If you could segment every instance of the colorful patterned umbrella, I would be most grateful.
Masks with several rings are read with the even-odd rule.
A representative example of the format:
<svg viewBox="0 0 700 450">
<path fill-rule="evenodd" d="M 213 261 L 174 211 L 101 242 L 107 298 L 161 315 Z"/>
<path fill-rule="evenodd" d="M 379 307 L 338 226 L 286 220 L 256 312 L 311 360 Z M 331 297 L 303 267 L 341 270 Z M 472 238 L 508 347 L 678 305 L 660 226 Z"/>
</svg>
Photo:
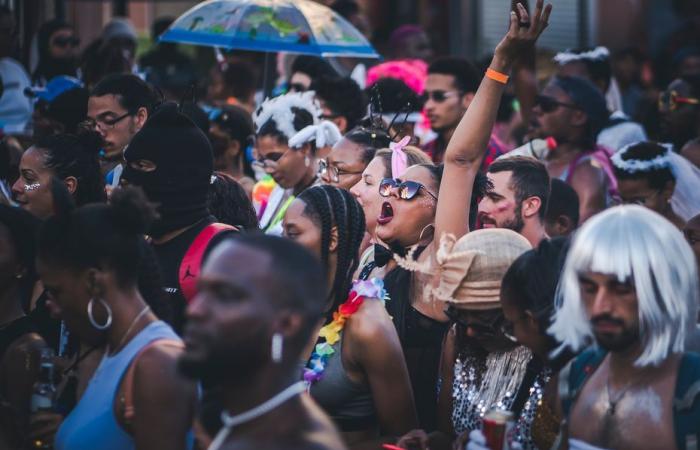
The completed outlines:
<svg viewBox="0 0 700 450">
<path fill-rule="evenodd" d="M 283 52 L 310 54 L 326 57 L 336 56 L 374 58 L 380 57 L 365 37 L 346 20 L 329 8 L 309 0 L 208 0 L 192 8 L 179 17 L 161 37 L 162 41 L 266 52 Z"/>
</svg>

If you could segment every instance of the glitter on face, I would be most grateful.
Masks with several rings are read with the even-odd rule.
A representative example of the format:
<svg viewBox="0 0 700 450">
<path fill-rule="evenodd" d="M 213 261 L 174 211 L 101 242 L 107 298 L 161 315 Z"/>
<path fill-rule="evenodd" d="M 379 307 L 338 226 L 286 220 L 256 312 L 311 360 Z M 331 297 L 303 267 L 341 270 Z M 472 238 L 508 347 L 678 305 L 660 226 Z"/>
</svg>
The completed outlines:
<svg viewBox="0 0 700 450">
<path fill-rule="evenodd" d="M 24 186 L 24 191 L 27 192 L 36 190 L 40 188 L 42 184 L 38 183 L 31 183 L 33 184 L 28 184 Z"/>
</svg>

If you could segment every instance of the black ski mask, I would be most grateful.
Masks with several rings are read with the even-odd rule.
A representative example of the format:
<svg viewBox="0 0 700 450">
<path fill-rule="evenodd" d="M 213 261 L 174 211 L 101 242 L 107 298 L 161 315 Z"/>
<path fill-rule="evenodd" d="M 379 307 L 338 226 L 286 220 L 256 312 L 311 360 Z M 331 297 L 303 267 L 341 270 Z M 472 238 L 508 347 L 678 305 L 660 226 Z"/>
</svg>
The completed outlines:
<svg viewBox="0 0 700 450">
<path fill-rule="evenodd" d="M 127 163 L 122 176 L 129 184 L 140 186 L 151 201 L 157 204 L 160 217 L 152 226 L 148 233 L 157 239 L 168 233 L 194 224 L 209 215 L 206 204 L 213 168 L 212 150 L 208 139 L 200 129 L 196 127 L 190 119 L 178 111 L 176 105 L 167 105 L 162 107 L 149 118 L 142 129 L 134 137 L 123 153 Z M 140 160 L 146 160 L 155 164 L 156 168 L 150 172 L 134 169 L 131 165 Z"/>
</svg>

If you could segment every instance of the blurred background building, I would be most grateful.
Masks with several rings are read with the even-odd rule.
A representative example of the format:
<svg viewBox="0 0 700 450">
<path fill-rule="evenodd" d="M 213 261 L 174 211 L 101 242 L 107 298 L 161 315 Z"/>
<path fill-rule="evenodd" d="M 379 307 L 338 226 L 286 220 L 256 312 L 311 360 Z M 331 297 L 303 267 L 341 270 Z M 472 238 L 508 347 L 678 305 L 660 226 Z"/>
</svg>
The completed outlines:
<svg viewBox="0 0 700 450">
<path fill-rule="evenodd" d="M 556 19 L 540 40 L 539 48 L 557 51 L 569 48 L 605 45 L 613 51 L 633 48 L 654 62 L 664 57 L 663 53 L 676 40 L 679 47 L 689 35 L 700 35 L 700 0 L 550 0 L 555 6 Z M 511 0 L 357 0 L 369 21 L 373 43 L 380 52 L 386 52 L 390 33 L 402 24 L 417 24 L 426 30 L 436 55 L 447 54 L 463 55 L 476 60 L 486 56 L 489 49 L 493 49 L 507 24 L 503 23 L 503 10 L 510 7 Z M 133 22 L 144 48 L 150 45 L 150 26 L 156 18 L 164 16 L 175 17 L 199 2 L 188 0 L 0 0 L 0 5 L 9 6 L 16 15 L 23 61 L 32 67 L 31 41 L 40 24 L 53 17 L 62 18 L 75 25 L 83 46 L 99 36 L 104 24 L 116 16 L 127 16 Z M 327 5 L 332 1 L 323 0 Z"/>
</svg>

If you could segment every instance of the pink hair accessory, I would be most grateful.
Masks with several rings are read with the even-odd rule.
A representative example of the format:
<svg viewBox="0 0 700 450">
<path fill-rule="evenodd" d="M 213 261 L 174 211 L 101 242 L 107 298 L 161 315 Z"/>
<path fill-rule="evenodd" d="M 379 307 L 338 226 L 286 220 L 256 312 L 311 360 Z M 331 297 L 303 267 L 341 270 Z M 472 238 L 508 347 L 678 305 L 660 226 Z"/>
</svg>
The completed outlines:
<svg viewBox="0 0 700 450">
<path fill-rule="evenodd" d="M 403 149 L 409 144 L 411 138 L 410 136 L 406 136 L 397 143 L 392 142 L 389 147 L 392 151 L 392 156 L 391 160 L 392 164 L 392 177 L 395 178 L 401 177 L 406 170 L 408 164 L 407 159 L 407 155 Z"/>
</svg>

